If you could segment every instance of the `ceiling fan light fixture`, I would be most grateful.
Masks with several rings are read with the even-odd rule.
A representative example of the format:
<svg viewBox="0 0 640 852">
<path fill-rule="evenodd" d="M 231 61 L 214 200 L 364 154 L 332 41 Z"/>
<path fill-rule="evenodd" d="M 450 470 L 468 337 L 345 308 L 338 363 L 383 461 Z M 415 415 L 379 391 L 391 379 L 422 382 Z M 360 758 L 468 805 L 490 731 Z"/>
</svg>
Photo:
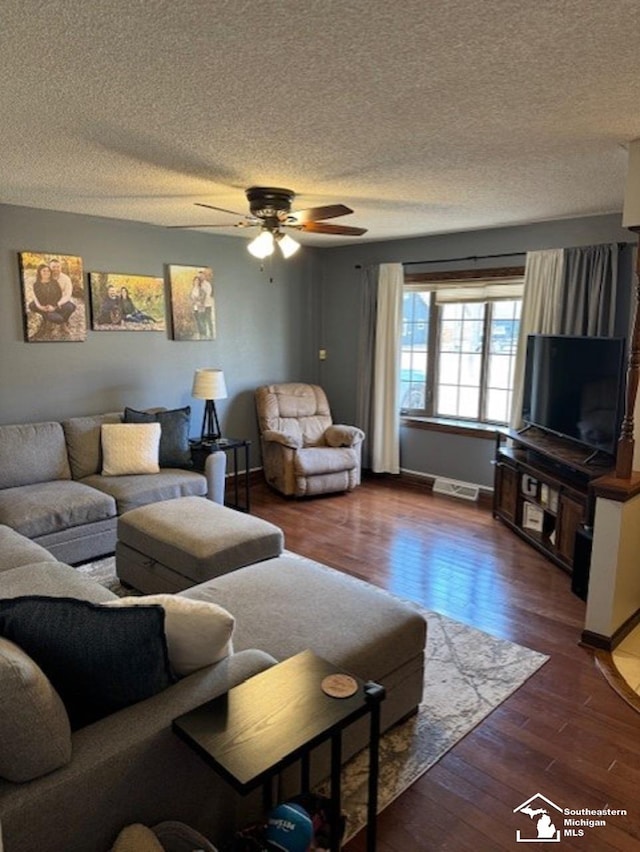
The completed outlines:
<svg viewBox="0 0 640 852">
<path fill-rule="evenodd" d="M 274 237 L 272 232 L 266 229 L 261 231 L 259 235 L 254 240 L 248 244 L 247 249 L 254 257 L 261 259 L 271 255 L 274 250 Z"/>
<path fill-rule="evenodd" d="M 300 243 L 299 243 L 288 235 L 279 232 L 276 236 L 278 247 L 285 259 L 287 259 L 294 255 L 300 249 Z"/>
</svg>

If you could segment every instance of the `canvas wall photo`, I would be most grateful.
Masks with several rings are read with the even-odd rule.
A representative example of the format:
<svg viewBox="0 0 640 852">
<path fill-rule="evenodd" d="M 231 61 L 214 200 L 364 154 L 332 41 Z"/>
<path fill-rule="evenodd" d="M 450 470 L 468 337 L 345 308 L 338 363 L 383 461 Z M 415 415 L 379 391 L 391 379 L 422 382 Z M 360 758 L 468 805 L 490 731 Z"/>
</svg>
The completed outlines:
<svg viewBox="0 0 640 852">
<path fill-rule="evenodd" d="M 19 253 L 20 275 L 22 290 L 25 341 L 30 342 L 77 342 L 86 340 L 87 317 L 86 294 L 81 257 L 62 254 L 25 251 Z"/>
<path fill-rule="evenodd" d="M 201 340 L 213 340 L 216 336 L 216 323 L 213 281 L 213 271 L 210 267 L 194 266 L 168 265 L 168 273 L 170 292 L 172 327 L 172 336 L 174 340 L 182 341 Z"/>
<path fill-rule="evenodd" d="M 90 272 L 89 279 L 91 303 L 92 329 L 100 331 L 166 331 L 164 281 L 157 277 L 105 272 Z"/>
</svg>

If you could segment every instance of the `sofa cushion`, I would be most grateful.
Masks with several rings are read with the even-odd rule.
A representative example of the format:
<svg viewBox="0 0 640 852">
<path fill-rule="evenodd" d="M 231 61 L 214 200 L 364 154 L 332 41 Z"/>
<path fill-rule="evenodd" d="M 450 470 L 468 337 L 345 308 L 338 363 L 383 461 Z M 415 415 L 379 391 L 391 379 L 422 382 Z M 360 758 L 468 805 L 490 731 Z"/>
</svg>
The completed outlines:
<svg viewBox="0 0 640 852">
<path fill-rule="evenodd" d="M 0 426 L 0 488 L 4 489 L 54 480 L 65 480 L 71 478 L 64 435 L 61 425 L 55 422 L 45 422 L 32 424 Z"/>
<path fill-rule="evenodd" d="M 133 607 L 111 608 L 71 598 L 34 596 L 0 600 L 0 634 L 16 644 L 39 665 L 64 702 L 73 729 L 80 728 L 132 704 L 150 697 L 170 686 L 174 679 L 170 672 L 164 628 L 164 609 L 156 605 Z"/>
<path fill-rule="evenodd" d="M 71 735 L 69 719 L 62 700 L 40 668 L 22 649 L 12 642 L 0 637 L 0 776 L 12 782 L 25 782 L 50 772 L 68 763 L 71 758 Z"/>
<path fill-rule="evenodd" d="M 207 481 L 203 475 L 195 472 L 175 469 L 167 469 L 153 475 L 138 475 L 114 477 L 104 477 L 99 475 L 88 477 L 82 483 L 109 494 L 115 499 L 119 515 L 144 505 L 184 496 L 205 496 L 207 492 Z"/>
<path fill-rule="evenodd" d="M 99 473 L 102 468 L 101 427 L 103 423 L 122 423 L 122 416 L 118 411 L 90 416 L 72 418 L 62 422 L 71 472 L 73 479 L 78 480 L 90 475 Z"/>
<path fill-rule="evenodd" d="M 426 638 L 426 621 L 416 607 L 362 580 L 305 559 L 284 556 L 246 567 L 180 592 L 178 596 L 215 602 L 232 612 L 237 620 L 233 639 L 235 651 L 257 646 L 281 661 L 310 647 L 320 656 L 366 680 L 389 681 L 390 674 L 403 666 L 407 660 L 423 654 Z"/>
<path fill-rule="evenodd" d="M 19 566 L 48 561 L 55 562 L 55 558 L 49 551 L 17 532 L 9 526 L 0 525 L 0 573 Z"/>
<path fill-rule="evenodd" d="M 50 597 L 71 597 L 96 603 L 102 603 L 116 599 L 117 595 L 85 575 L 80 570 L 59 562 L 43 562 L 21 566 L 3 572 L 1 576 L 0 595 L 3 599 L 19 597 L 27 595 L 38 595 Z"/>
<path fill-rule="evenodd" d="M 110 476 L 152 474 L 159 473 L 159 445 L 161 430 L 159 423 L 120 424 L 102 424 L 101 435 L 103 458 L 102 476 Z"/>
<path fill-rule="evenodd" d="M 213 603 L 183 598 L 170 594 L 156 594 L 137 597 L 126 597 L 108 602 L 106 606 L 135 606 L 155 604 L 162 606 L 165 612 L 165 631 L 171 668 L 176 675 L 185 676 L 197 670 L 220 660 L 232 653 L 232 635 L 236 620 L 227 610 Z"/>
<path fill-rule="evenodd" d="M 0 490 L 0 523 L 5 524 L 28 538 L 35 538 L 62 529 L 84 525 L 116 516 L 116 505 L 113 498 L 81 483 L 69 480 L 47 482 Z"/>
<path fill-rule="evenodd" d="M 159 422 L 161 429 L 159 452 L 159 461 L 160 467 L 167 468 L 175 467 L 182 468 L 188 468 L 192 466 L 192 462 L 189 438 L 191 408 L 187 406 L 181 409 L 152 411 L 139 411 L 127 407 L 124 411 L 124 423 L 142 423 Z"/>
</svg>

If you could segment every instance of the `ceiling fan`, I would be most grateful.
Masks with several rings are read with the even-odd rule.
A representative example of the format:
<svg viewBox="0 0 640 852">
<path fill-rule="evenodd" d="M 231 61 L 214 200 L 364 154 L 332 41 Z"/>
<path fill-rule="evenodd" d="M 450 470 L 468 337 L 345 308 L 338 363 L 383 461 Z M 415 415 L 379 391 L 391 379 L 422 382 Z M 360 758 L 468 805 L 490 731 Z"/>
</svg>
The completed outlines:
<svg viewBox="0 0 640 852">
<path fill-rule="evenodd" d="M 241 217 L 232 227 L 260 227 L 260 233 L 248 246 L 248 251 L 256 257 L 262 259 L 272 254 L 276 244 L 285 258 L 292 256 L 301 247 L 299 243 L 281 229 L 285 228 L 314 233 L 349 236 L 359 236 L 366 233 L 367 229 L 356 227 L 331 224 L 324 221 L 353 213 L 352 209 L 342 204 L 336 204 L 304 209 L 299 211 L 292 211 L 291 207 L 295 194 L 291 189 L 253 186 L 245 191 L 250 211 L 247 215 L 205 203 L 196 202 L 196 206 Z M 172 226 L 177 227 L 229 227 L 229 225 L 202 225 Z"/>
</svg>

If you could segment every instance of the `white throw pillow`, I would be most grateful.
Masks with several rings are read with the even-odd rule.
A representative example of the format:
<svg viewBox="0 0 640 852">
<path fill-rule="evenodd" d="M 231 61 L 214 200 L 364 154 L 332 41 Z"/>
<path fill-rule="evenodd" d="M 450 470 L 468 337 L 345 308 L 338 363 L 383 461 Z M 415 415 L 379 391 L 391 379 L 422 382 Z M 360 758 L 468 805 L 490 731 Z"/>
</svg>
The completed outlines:
<svg viewBox="0 0 640 852">
<path fill-rule="evenodd" d="M 102 474 L 106 476 L 115 476 L 131 474 L 150 474 L 159 473 L 159 446 L 161 431 L 161 423 L 125 424 L 101 424 L 101 436 L 103 459 Z"/>
<path fill-rule="evenodd" d="M 232 636 L 235 625 L 235 618 L 224 608 L 214 603 L 185 598 L 169 594 L 156 594 L 154 595 L 126 597 L 104 603 L 109 606 L 161 605 L 165 611 L 165 630 L 170 664 L 175 674 L 184 676 L 224 658 L 232 653 Z"/>
</svg>

